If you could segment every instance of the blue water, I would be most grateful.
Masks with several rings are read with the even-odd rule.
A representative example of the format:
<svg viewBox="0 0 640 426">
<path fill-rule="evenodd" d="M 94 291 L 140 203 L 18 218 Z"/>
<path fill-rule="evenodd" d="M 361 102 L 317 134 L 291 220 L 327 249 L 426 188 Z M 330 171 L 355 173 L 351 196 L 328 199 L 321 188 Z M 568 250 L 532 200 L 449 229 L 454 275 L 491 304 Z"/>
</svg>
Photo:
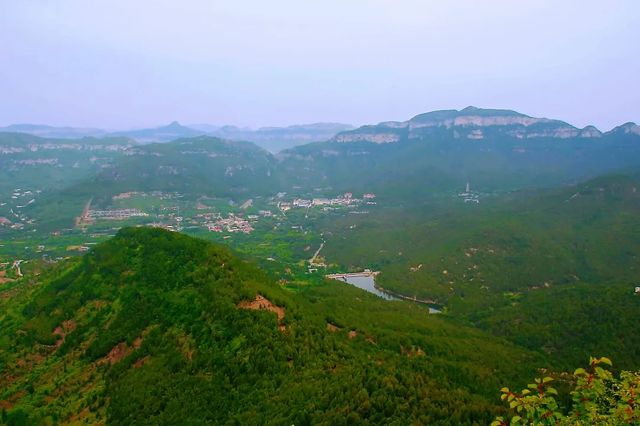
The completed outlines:
<svg viewBox="0 0 640 426">
<path fill-rule="evenodd" d="M 356 276 L 348 277 L 342 280 L 347 283 L 357 287 L 374 294 L 386 300 L 401 300 L 398 298 L 394 297 L 379 290 L 375 288 L 374 281 L 374 276 Z"/>
<path fill-rule="evenodd" d="M 386 293 L 379 290 L 375 287 L 375 278 L 372 274 L 371 276 L 353 276 L 347 277 L 341 280 L 347 283 L 374 294 L 386 300 L 403 300 Z M 430 306 L 429 309 L 429 313 L 442 313 L 439 309 L 434 308 Z"/>
</svg>

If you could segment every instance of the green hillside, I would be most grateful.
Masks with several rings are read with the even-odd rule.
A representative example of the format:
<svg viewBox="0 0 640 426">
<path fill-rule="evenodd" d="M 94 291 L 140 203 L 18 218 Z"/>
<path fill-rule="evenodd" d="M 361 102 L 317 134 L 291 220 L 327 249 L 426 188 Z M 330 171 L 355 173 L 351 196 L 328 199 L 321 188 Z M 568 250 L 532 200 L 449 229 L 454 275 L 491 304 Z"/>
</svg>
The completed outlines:
<svg viewBox="0 0 640 426">
<path fill-rule="evenodd" d="M 50 191 L 43 195 L 42 200 L 27 210 L 30 216 L 37 218 L 42 229 L 51 230 L 72 226 L 74 218 L 78 216 L 87 202 L 92 199 L 92 205 L 97 208 L 110 206 L 113 195 L 131 191 L 149 191 L 174 192 L 192 200 L 202 196 L 225 197 L 238 200 L 253 197 L 257 195 L 278 193 L 281 183 L 281 175 L 277 168 L 277 162 L 272 155 L 251 143 L 226 141 L 213 137 L 203 136 L 189 139 L 181 139 L 170 142 L 131 147 L 117 160 L 56 191 Z"/>
<path fill-rule="evenodd" d="M 545 191 L 522 191 L 498 197 L 487 197 L 478 205 L 468 205 L 457 199 L 445 204 L 433 204 L 410 210 L 395 208 L 380 209 L 363 218 L 350 218 L 323 224 L 327 242 L 324 253 L 329 262 L 338 262 L 345 268 L 367 267 L 382 270 L 377 283 L 383 287 L 407 295 L 438 300 L 446 305 L 450 315 L 466 319 L 513 341 L 544 353 L 551 359 L 575 366 L 591 354 L 606 352 L 626 368 L 639 368 L 636 320 L 640 310 L 640 297 L 634 297 L 634 287 L 638 285 L 638 259 L 640 255 L 640 177 L 636 174 L 604 176 L 575 186 Z"/>
<path fill-rule="evenodd" d="M 529 116 L 513 111 L 469 107 L 462 110 L 447 110 L 424 113 L 402 122 L 385 122 L 339 133 L 329 141 L 296 147 L 279 153 L 284 171 L 301 186 L 330 186 L 343 189 L 375 191 L 404 203 L 460 187 L 470 180 L 478 190 L 488 192 L 526 188 L 550 187 L 592 178 L 605 173 L 636 167 L 640 162 L 640 136 L 637 125 L 628 123 L 603 134 L 592 125 L 579 129 L 563 121 Z"/>
<path fill-rule="evenodd" d="M 101 138 L 63 139 L 43 138 L 22 133 L 0 133 L 0 200 L 8 192 L 16 188 L 26 188 L 42 190 L 60 190 L 97 174 L 103 166 L 109 165 L 122 155 L 124 151 L 132 146 L 132 142 L 124 138 Z"/>
<path fill-rule="evenodd" d="M 467 108 L 461 111 L 437 111 L 419 115 L 405 122 L 387 122 L 340 133 L 329 141 L 307 144 L 273 155 L 249 142 L 228 141 L 210 136 L 198 136 L 147 145 L 122 145 L 128 140 L 111 138 L 77 140 L 63 144 L 58 140 L 56 149 L 39 150 L 36 154 L 25 147 L 47 140 L 26 135 L 12 134 L 0 135 L 0 148 L 9 152 L 0 159 L 6 167 L 3 172 L 7 192 L 21 185 L 52 189 L 29 213 L 47 230 L 68 226 L 90 198 L 96 207 L 107 207 L 115 194 L 133 191 L 145 192 L 154 191 L 177 192 L 193 200 L 203 196 L 224 197 L 237 200 L 280 193 L 330 195 L 342 192 L 373 192 L 393 203 L 414 207 L 430 200 L 447 197 L 471 181 L 475 190 L 491 194 L 527 188 L 545 188 L 574 183 L 608 173 L 636 169 L 640 163 L 640 138 L 634 125 L 630 123 L 603 134 L 593 127 L 578 129 L 562 121 L 534 118 L 513 111 Z M 13 138 L 12 144 L 2 145 L 2 138 Z M 67 150 L 61 144 L 76 147 Z"/>
<path fill-rule="evenodd" d="M 453 131 L 440 129 L 428 135 L 420 135 L 413 139 L 403 138 L 394 143 L 374 143 L 366 141 L 340 142 L 332 141 L 298 147 L 280 154 L 282 171 L 298 185 L 307 187 L 330 186 L 340 189 L 367 190 L 385 195 L 397 201 L 408 202 L 420 200 L 431 195 L 463 188 L 466 181 L 471 181 L 477 190 L 488 192 L 530 188 L 551 187 L 592 178 L 607 173 L 636 168 L 640 162 L 640 137 L 632 134 L 606 134 L 600 138 L 550 138 L 520 139 L 485 130 L 484 140 L 472 140 L 453 137 Z M 378 130 L 366 130 L 376 135 Z"/>
<path fill-rule="evenodd" d="M 4 419 L 32 423 L 96 422 L 114 424 L 148 423 L 331 424 L 363 423 L 486 424 L 500 411 L 497 391 L 503 383 L 522 384 L 542 362 L 537 355 L 445 318 L 430 315 L 422 307 L 402 302 L 388 302 L 344 284 L 328 282 L 301 293 L 291 293 L 274 283 L 253 265 L 232 255 L 227 249 L 186 236 L 155 229 L 124 229 L 114 238 L 96 247 L 87 255 L 45 272 L 36 281 L 19 281 L 1 289 L 0 298 L 0 398 Z M 258 296 L 273 311 L 244 309 Z"/>
<path fill-rule="evenodd" d="M 96 198 L 105 195 L 111 195 L 132 190 L 145 191 L 177 191 L 193 195 L 227 196 L 233 197 L 276 192 L 279 184 L 275 160 L 269 153 L 251 143 L 226 141 L 212 137 L 203 136 L 189 139 L 181 139 L 168 143 L 147 145 L 136 149 L 112 167 L 106 169 L 93 179 L 68 190 L 71 194 L 83 192 L 93 193 Z"/>
<path fill-rule="evenodd" d="M 540 366 L 556 372 L 580 365 L 591 355 L 613 357 L 616 368 L 640 370 L 637 285 L 640 232 L 640 143 L 633 124 L 602 135 L 590 128 L 578 129 L 557 120 L 536 119 L 510 111 L 466 109 L 425 114 L 403 123 L 385 123 L 343 133 L 331 141 L 301 146 L 275 156 L 250 143 L 226 141 L 211 137 L 181 139 L 162 144 L 132 145 L 127 140 L 93 139 L 57 143 L 26 135 L 3 135 L 3 191 L 0 208 L 3 253 L 0 295 L 0 410 L 8 424 L 106 423 L 323 424 L 486 424 L 506 411 L 499 403 L 499 389 L 505 384 L 522 387 Z M 386 301 L 345 284 L 323 280 L 323 273 L 367 269 L 381 271 L 376 284 L 395 293 L 439 302 L 444 314 L 431 316 L 425 307 L 411 303 Z M 91 210 L 139 209 L 145 215 L 74 222 L 91 199 Z M 125 227 L 151 223 L 226 243 L 245 257 L 216 244 L 157 229 Z M 300 206 L 301 201 L 353 192 L 358 202 Z M 472 198 L 460 193 L 471 180 Z M 25 277 L 20 279 L 16 262 L 23 262 Z M 83 251 L 83 258 L 63 258 Z M 559 397 L 568 409 L 566 392 Z"/>
</svg>

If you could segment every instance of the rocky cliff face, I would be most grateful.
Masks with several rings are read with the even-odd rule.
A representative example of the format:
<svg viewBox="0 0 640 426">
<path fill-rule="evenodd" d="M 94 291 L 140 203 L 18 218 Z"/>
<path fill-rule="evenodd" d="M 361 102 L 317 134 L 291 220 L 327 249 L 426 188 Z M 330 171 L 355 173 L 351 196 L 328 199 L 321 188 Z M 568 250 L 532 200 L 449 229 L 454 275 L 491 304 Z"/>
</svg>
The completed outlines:
<svg viewBox="0 0 640 426">
<path fill-rule="evenodd" d="M 385 123 L 375 126 L 365 126 L 352 131 L 342 132 L 335 136 L 333 140 L 343 143 L 354 142 L 370 142 L 379 144 L 386 143 L 392 143 L 399 142 L 406 133 L 406 125 L 397 126 L 394 124 L 403 124 L 401 123 Z"/>
<path fill-rule="evenodd" d="M 611 130 L 610 132 L 607 132 L 607 134 L 629 134 L 636 135 L 640 136 L 640 126 L 632 122 L 628 122 Z"/>
<path fill-rule="evenodd" d="M 536 118 L 508 110 L 493 110 L 468 107 L 462 110 L 450 110 L 436 111 L 419 115 L 405 122 L 384 122 L 374 126 L 365 126 L 355 130 L 340 133 L 333 139 L 338 142 L 356 142 L 363 141 L 375 143 L 389 143 L 398 142 L 403 139 L 419 139 L 439 135 L 449 135 L 456 139 L 480 140 L 493 136 L 505 136 L 521 139 L 544 138 L 594 138 L 601 137 L 602 133 L 593 126 L 588 126 L 583 129 L 577 128 L 563 121 L 544 118 Z"/>
<path fill-rule="evenodd" d="M 582 137 L 593 137 L 597 138 L 602 136 L 602 132 L 593 126 L 587 126 L 581 130 L 579 136 Z"/>
</svg>

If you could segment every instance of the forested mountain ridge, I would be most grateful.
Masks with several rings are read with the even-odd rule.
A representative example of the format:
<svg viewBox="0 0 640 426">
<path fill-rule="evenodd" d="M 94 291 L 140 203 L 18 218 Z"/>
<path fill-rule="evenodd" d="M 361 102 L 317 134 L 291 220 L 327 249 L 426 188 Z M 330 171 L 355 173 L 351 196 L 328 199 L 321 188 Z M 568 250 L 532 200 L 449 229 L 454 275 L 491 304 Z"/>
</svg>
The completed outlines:
<svg viewBox="0 0 640 426">
<path fill-rule="evenodd" d="M 134 147 L 135 143 L 131 139 L 115 137 L 96 138 L 92 137 L 85 137 L 74 139 L 45 138 L 24 133 L 9 132 L 5 133 L 0 132 L 0 192 L 9 191 L 16 188 L 27 187 L 33 190 L 62 189 L 98 173 L 104 168 L 112 164 L 121 156 Z"/>
<path fill-rule="evenodd" d="M 512 111 L 469 108 L 461 111 L 438 111 L 419 115 L 404 123 L 383 123 L 383 128 L 406 133 L 397 143 L 373 143 L 365 139 L 348 142 L 333 140 L 299 146 L 274 155 L 248 142 L 229 141 L 209 136 L 190 137 L 160 144 L 139 145 L 126 138 L 85 139 L 65 142 L 16 134 L 0 135 L 0 140 L 8 141 L 0 158 L 8 167 L 3 169 L 7 191 L 24 186 L 59 190 L 30 208 L 35 216 L 50 222 L 54 203 L 63 204 L 56 226 L 69 225 L 90 198 L 101 206 L 116 194 L 133 191 L 175 191 L 193 199 L 203 196 L 228 197 L 238 201 L 258 196 L 272 196 L 278 193 L 335 195 L 341 192 L 372 192 L 384 197 L 391 203 L 414 206 L 434 197 L 446 197 L 457 192 L 469 181 L 474 190 L 487 193 L 570 184 L 606 173 L 634 168 L 640 164 L 640 136 L 637 125 L 628 123 L 601 135 L 582 129 L 577 135 L 573 127 L 561 121 L 534 118 Z M 545 137 L 531 137 L 537 126 L 544 126 Z M 482 138 L 461 136 L 472 134 L 479 125 L 482 129 Z M 561 132 L 561 137 L 550 137 L 550 129 Z M 378 128 L 374 125 L 369 131 L 377 134 Z M 530 132 L 521 138 L 521 131 Z"/>
<path fill-rule="evenodd" d="M 99 190 L 111 186 L 111 192 L 123 192 L 132 188 L 137 190 L 179 191 L 190 194 L 206 194 L 216 196 L 236 196 L 240 194 L 252 195 L 277 192 L 280 183 L 277 179 L 277 162 L 270 153 L 249 142 L 228 141 L 208 136 L 180 139 L 164 144 L 159 143 L 142 146 L 135 149 L 113 166 L 102 171 L 91 185 Z"/>
<path fill-rule="evenodd" d="M 452 201 L 442 206 L 434 203 L 408 211 L 401 209 L 380 210 L 356 221 L 350 218 L 326 224 L 327 243 L 323 252 L 328 262 L 340 262 L 346 268 L 364 265 L 380 271 L 378 285 L 406 295 L 439 300 L 448 306 L 449 315 L 469 320 L 477 325 L 564 363 L 567 368 L 578 364 L 589 355 L 606 352 L 624 368 L 639 369 L 639 344 L 636 323 L 640 307 L 640 297 L 634 295 L 638 274 L 640 225 L 640 174 L 604 176 L 573 186 L 541 191 L 520 191 L 472 206 Z"/>
<path fill-rule="evenodd" d="M 45 228 L 69 227 L 90 199 L 93 206 L 102 207 L 110 205 L 113 196 L 132 191 L 156 191 L 176 193 L 193 200 L 201 196 L 226 197 L 238 200 L 278 192 L 282 184 L 282 177 L 278 169 L 278 162 L 270 153 L 249 142 L 229 141 L 207 136 L 179 139 L 171 142 L 129 146 L 113 160 L 94 168 L 93 173 L 85 173 L 82 179 L 75 179 L 67 186 L 45 193 L 41 200 L 29 208 L 29 214 L 38 217 Z"/>
<path fill-rule="evenodd" d="M 87 179 L 87 184 L 95 183 L 98 193 L 101 186 L 122 187 L 128 181 L 130 191 L 149 189 L 162 190 L 172 187 L 194 195 L 237 194 L 255 195 L 300 189 L 331 188 L 337 190 L 362 190 L 386 193 L 404 201 L 434 193 L 452 191 L 470 180 L 476 189 L 489 191 L 558 185 L 594 177 L 598 175 L 637 166 L 640 162 L 640 132 L 638 125 L 629 122 L 603 134 L 593 127 L 578 129 L 562 121 L 536 118 L 508 110 L 493 110 L 470 107 L 460 111 L 448 110 L 420 114 L 405 122 L 388 122 L 340 133 L 328 141 L 307 144 L 283 151 L 276 156 L 263 152 L 246 142 L 229 142 L 210 136 L 196 136 L 202 132 L 173 123 L 165 128 L 166 132 L 182 138 L 165 143 L 140 146 L 125 138 L 86 139 L 62 142 L 51 139 L 40 139 L 46 146 L 103 145 L 112 151 L 108 157 L 96 155 L 91 157 L 92 167 L 83 176 L 95 175 L 95 179 Z M 80 175 L 74 166 L 83 170 L 82 163 L 65 161 L 69 154 L 59 149 L 46 158 L 29 153 L 34 165 L 53 176 L 67 173 Z M 0 134 L 0 141 L 14 140 L 4 145 L 0 161 L 19 161 L 16 142 L 34 146 L 38 140 L 26 135 Z M 286 128 L 292 131 L 335 131 L 337 127 L 317 125 Z M 205 190 L 213 179 L 225 185 L 218 185 L 208 194 Z M 112 148 L 113 144 L 119 144 L 120 154 Z M 262 129 L 268 134 L 278 129 Z M 186 144 L 192 144 L 194 149 L 187 149 Z"/>
<path fill-rule="evenodd" d="M 310 185 L 314 182 L 343 189 L 348 183 L 404 199 L 417 198 L 443 190 L 450 191 L 462 187 L 467 180 L 478 190 L 487 192 L 537 187 L 551 187 L 587 179 L 603 174 L 636 167 L 640 164 L 640 128 L 631 122 L 604 133 L 591 126 L 579 129 L 562 121 L 531 117 L 510 110 L 489 110 L 470 107 L 460 111 L 452 110 L 436 111 L 419 115 L 405 122 L 386 122 L 341 133 L 327 142 L 301 146 L 279 153 L 283 168 L 287 174 L 298 178 L 298 185 Z"/>
<path fill-rule="evenodd" d="M 521 191 L 473 206 L 452 202 L 443 206 L 431 205 L 408 212 L 398 209 L 380 210 L 358 221 L 358 226 L 349 231 L 349 238 L 333 238 L 327 245 L 326 254 L 331 259 L 341 259 L 345 265 L 356 265 L 366 260 L 388 271 L 379 278 L 397 290 L 412 291 L 424 296 L 428 294 L 457 299 L 461 298 L 459 286 L 486 296 L 505 291 L 520 291 L 527 288 L 581 281 L 592 282 L 633 281 L 637 274 L 637 259 L 640 255 L 637 243 L 640 232 L 640 174 L 604 176 L 573 186 L 541 191 Z M 326 225 L 334 235 L 343 235 L 355 220 L 347 218 Z M 424 265 L 417 270 L 409 268 L 420 264 Z M 490 287 L 481 291 L 483 284 Z M 479 302 L 478 298 L 467 301 Z M 476 309 L 481 304 L 472 304 Z"/>
<path fill-rule="evenodd" d="M 422 307 L 398 302 L 388 302 L 344 284 L 328 282 L 297 295 L 280 288 L 254 266 L 234 256 L 225 248 L 165 230 L 127 228 L 83 257 L 42 276 L 40 281 L 2 289 L 0 327 L 0 402 L 8 419 L 36 422 L 174 423 L 179 422 L 307 424 L 312 423 L 340 424 L 350 422 L 401 424 L 410 422 L 454 424 L 486 423 L 499 412 L 496 395 L 500 384 L 528 377 L 541 361 L 536 355 L 444 318 L 430 317 Z"/>
<path fill-rule="evenodd" d="M 504 383 L 521 384 L 539 367 L 558 369 L 578 365 L 589 355 L 610 355 L 625 368 L 637 369 L 638 339 L 635 325 L 640 299 L 632 294 L 636 270 L 638 232 L 640 143 L 634 125 L 628 124 L 600 137 L 524 138 L 496 134 L 480 140 L 442 134 L 381 144 L 366 141 L 310 143 L 275 156 L 255 145 L 203 136 L 159 144 L 133 145 L 126 139 L 55 143 L 25 135 L 9 135 L 4 160 L 16 166 L 33 167 L 21 160 L 43 159 L 50 171 L 78 171 L 65 189 L 52 192 L 23 207 L 25 212 L 69 223 L 90 200 L 95 209 L 112 208 L 115 194 L 157 191 L 189 201 L 192 215 L 202 215 L 195 206 L 208 196 L 219 197 L 215 208 L 201 204 L 214 215 L 221 206 L 264 196 L 266 208 L 277 211 L 262 229 L 265 241 L 246 239 L 262 246 L 296 244 L 300 252 L 281 266 L 269 252 L 270 276 L 220 246 L 163 230 L 126 228 L 79 259 L 67 260 L 38 277 L 19 278 L 14 272 L 0 291 L 0 402 L 11 422 L 106 422 L 120 424 L 145 421 L 277 424 L 354 423 L 486 424 L 501 411 L 496 392 Z M 321 252 L 331 268 L 380 270 L 378 285 L 405 295 L 435 299 L 447 307 L 443 316 L 428 315 L 426 308 L 406 302 L 388 302 L 341 283 L 322 281 L 321 272 L 312 274 L 305 261 L 322 239 Z M 282 190 L 289 201 L 299 193 L 375 192 L 374 201 L 341 211 L 279 212 Z M 458 194 L 470 179 L 480 204 L 467 204 Z M 628 173 L 601 177 L 575 185 L 573 181 L 596 173 L 627 168 Z M 57 167 L 44 156 L 65 154 L 65 167 Z M 48 232 L 46 219 L 39 221 L 35 239 Z M 239 207 L 227 210 L 245 216 L 265 207 L 254 206 L 252 212 Z M 89 240 L 82 229 L 76 229 L 79 241 Z M 16 254 L 28 252 L 18 240 Z M 560 185 L 551 191 L 531 188 Z M 216 235 L 207 226 L 200 235 Z M 51 175 L 35 173 L 44 183 Z M 106 233 L 118 227 L 105 222 Z M 297 272 L 286 271 L 296 262 Z"/>
</svg>

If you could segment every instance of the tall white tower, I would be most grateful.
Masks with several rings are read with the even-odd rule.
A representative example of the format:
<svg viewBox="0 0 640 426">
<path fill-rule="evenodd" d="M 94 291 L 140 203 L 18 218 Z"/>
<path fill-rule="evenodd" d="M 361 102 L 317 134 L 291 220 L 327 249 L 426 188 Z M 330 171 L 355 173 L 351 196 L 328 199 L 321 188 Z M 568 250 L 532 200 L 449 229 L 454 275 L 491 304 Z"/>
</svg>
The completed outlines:
<svg viewBox="0 0 640 426">
<path fill-rule="evenodd" d="M 466 191 L 464 192 L 469 193 L 470 193 L 470 184 L 468 181 L 466 184 Z"/>
</svg>

